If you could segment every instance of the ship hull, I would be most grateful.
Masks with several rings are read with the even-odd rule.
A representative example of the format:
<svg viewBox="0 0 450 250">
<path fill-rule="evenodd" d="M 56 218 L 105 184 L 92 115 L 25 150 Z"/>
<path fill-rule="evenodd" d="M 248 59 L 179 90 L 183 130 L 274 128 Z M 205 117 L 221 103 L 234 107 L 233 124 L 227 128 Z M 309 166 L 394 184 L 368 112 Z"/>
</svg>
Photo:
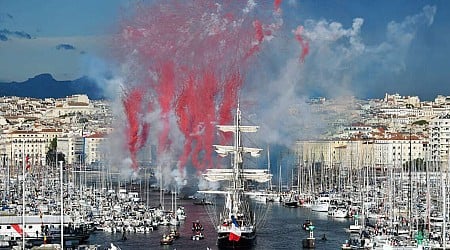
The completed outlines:
<svg viewBox="0 0 450 250">
<path fill-rule="evenodd" d="M 256 234 L 255 232 L 243 233 L 241 235 L 239 241 L 230 241 L 229 238 L 229 232 L 225 232 L 227 233 L 219 233 L 217 241 L 217 245 L 219 249 L 249 249 L 256 245 Z"/>
</svg>

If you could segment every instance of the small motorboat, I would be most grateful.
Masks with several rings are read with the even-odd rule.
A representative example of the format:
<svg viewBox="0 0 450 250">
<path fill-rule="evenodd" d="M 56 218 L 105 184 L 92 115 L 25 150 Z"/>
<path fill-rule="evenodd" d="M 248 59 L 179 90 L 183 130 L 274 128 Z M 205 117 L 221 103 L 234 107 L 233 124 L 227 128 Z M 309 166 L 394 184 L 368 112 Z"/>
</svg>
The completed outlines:
<svg viewBox="0 0 450 250">
<path fill-rule="evenodd" d="M 194 233 L 193 237 L 192 235 L 192 240 L 200 240 L 204 239 L 204 237 L 203 233 L 202 233 L 204 229 L 202 225 L 199 221 L 200 220 L 197 220 L 193 222 L 192 226 L 192 230 Z"/>
<path fill-rule="evenodd" d="M 122 249 L 112 243 L 109 245 L 111 245 L 109 249 L 108 247 L 108 250 L 120 250 Z"/>
<path fill-rule="evenodd" d="M 288 200 L 290 201 L 286 201 L 282 204 L 286 207 L 294 208 L 298 207 L 298 202 L 294 200 Z"/>
<path fill-rule="evenodd" d="M 173 238 L 174 239 L 176 239 L 180 237 L 180 233 L 175 229 L 171 229 L 170 234 L 169 232 L 169 236 Z"/>
<path fill-rule="evenodd" d="M 162 237 L 161 241 L 160 239 L 160 244 L 163 245 L 171 245 L 173 242 L 174 238 L 173 238 L 169 235 L 164 234 Z"/>
<path fill-rule="evenodd" d="M 199 232 L 201 233 L 197 233 L 192 236 L 192 240 L 200 240 L 204 239 L 204 237 L 203 233 Z"/>
</svg>

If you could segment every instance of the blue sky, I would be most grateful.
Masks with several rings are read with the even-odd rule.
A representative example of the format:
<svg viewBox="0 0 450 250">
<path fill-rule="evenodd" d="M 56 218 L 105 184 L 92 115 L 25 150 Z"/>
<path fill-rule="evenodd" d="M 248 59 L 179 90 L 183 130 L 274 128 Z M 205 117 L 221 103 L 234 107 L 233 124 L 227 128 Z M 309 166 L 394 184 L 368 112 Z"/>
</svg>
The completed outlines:
<svg viewBox="0 0 450 250">
<path fill-rule="evenodd" d="M 295 42 L 269 45 L 282 50 L 278 53 L 271 51 L 262 54 L 270 59 L 272 65 L 282 65 L 272 70 L 271 84 L 276 84 L 282 81 L 293 81 L 302 87 L 296 89 L 306 95 L 352 94 L 364 98 L 375 97 L 380 98 L 386 93 L 399 93 L 403 95 L 418 95 L 423 99 L 433 99 L 437 94 L 450 95 L 450 24 L 450 1 L 388 0 L 373 1 L 369 0 L 304 0 L 284 0 L 282 4 L 284 29 L 287 35 L 299 25 L 305 26 L 305 35 L 310 41 L 310 53 L 303 65 L 293 67 L 291 63 L 290 53 L 283 52 L 283 45 L 296 50 Z M 41 73 L 50 73 L 58 80 L 74 79 L 86 75 L 90 75 L 99 62 L 108 65 L 109 43 L 112 35 L 117 31 L 119 21 L 139 0 L 79 0 L 75 1 L 59 0 L 0 0 L 0 81 L 22 81 Z"/>
<path fill-rule="evenodd" d="M 0 5 L 0 52 L 1 56 L 0 63 L 0 81 L 22 81 L 41 73 L 50 73 L 58 80 L 74 79 L 88 73 L 86 64 L 90 57 L 101 57 L 107 50 L 106 46 L 110 36 L 115 32 L 115 28 L 122 9 L 133 1 L 104 0 L 98 1 L 68 1 L 50 0 L 46 1 L 34 0 L 1 0 Z"/>
</svg>

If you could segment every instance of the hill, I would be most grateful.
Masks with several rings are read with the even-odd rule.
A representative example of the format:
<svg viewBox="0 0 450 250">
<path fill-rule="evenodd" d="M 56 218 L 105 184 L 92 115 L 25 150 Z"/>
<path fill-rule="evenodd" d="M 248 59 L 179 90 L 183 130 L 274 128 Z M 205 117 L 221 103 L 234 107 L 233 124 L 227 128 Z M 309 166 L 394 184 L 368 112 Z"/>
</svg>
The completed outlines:
<svg viewBox="0 0 450 250">
<path fill-rule="evenodd" d="M 22 82 L 0 82 L 0 96 L 9 96 L 30 97 L 42 99 L 45 98 L 61 98 L 76 94 L 85 94 L 89 96 L 89 98 L 93 100 L 104 99 L 103 92 L 94 81 L 86 77 L 82 77 L 71 81 L 56 81 L 51 74 L 41 74 Z"/>
</svg>

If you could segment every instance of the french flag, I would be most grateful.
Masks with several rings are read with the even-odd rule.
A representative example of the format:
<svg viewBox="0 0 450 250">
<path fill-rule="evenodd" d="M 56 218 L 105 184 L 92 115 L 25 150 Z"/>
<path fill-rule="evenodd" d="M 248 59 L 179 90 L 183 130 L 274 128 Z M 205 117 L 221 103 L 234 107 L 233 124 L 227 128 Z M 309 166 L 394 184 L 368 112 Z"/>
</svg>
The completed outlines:
<svg viewBox="0 0 450 250">
<path fill-rule="evenodd" d="M 232 225 L 231 230 L 229 236 L 229 241 L 239 241 L 241 236 L 241 232 L 239 228 L 239 226 L 234 216 L 231 217 L 232 221 Z"/>
</svg>

